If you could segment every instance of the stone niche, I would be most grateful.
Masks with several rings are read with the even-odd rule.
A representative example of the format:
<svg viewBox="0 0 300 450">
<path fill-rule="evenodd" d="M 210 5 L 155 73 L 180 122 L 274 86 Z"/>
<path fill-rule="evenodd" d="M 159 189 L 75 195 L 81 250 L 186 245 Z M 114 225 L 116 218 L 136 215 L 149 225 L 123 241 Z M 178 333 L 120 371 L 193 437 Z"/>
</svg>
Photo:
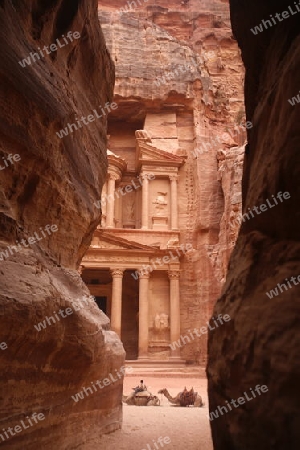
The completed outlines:
<svg viewBox="0 0 300 450">
<path fill-rule="evenodd" d="M 170 184 L 169 180 L 165 179 L 156 179 L 151 183 L 150 200 L 150 221 L 152 229 L 164 230 L 168 230 L 170 222 Z"/>
<path fill-rule="evenodd" d="M 152 275 L 149 288 L 150 288 L 150 297 L 149 320 L 149 355 L 156 355 L 157 358 L 169 355 L 170 331 L 170 315 L 169 292 L 169 281 L 166 273 L 155 271 Z"/>
<path fill-rule="evenodd" d="M 132 191 L 134 192 L 129 192 L 124 198 L 122 202 L 122 224 L 123 228 L 132 229 L 136 228 L 136 223 L 138 219 L 138 212 L 140 208 L 138 206 L 138 195 L 136 191 Z M 116 226 L 118 227 L 118 225 L 116 222 Z"/>
</svg>

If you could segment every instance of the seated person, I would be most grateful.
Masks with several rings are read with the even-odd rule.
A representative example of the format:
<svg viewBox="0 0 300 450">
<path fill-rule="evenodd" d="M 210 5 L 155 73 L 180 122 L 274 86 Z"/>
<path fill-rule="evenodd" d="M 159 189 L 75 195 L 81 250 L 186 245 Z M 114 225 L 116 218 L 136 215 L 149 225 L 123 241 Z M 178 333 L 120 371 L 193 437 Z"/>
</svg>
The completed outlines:
<svg viewBox="0 0 300 450">
<path fill-rule="evenodd" d="M 133 388 L 134 392 L 134 394 L 139 393 L 137 392 L 142 392 L 147 390 L 147 388 L 144 384 L 143 380 L 140 380 L 140 384 L 137 387 Z"/>
<path fill-rule="evenodd" d="M 140 380 L 140 384 L 137 387 L 133 388 L 132 387 L 133 391 L 128 397 L 127 396 L 126 402 L 135 396 L 138 392 L 142 392 L 147 390 L 147 388 L 144 384 L 143 380 Z"/>
</svg>

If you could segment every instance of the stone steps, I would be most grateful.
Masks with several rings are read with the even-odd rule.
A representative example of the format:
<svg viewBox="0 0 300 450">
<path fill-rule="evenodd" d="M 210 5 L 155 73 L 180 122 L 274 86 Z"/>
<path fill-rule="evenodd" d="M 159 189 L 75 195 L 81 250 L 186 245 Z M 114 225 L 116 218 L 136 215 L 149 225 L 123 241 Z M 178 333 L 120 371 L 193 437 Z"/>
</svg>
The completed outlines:
<svg viewBox="0 0 300 450">
<path fill-rule="evenodd" d="M 126 360 L 126 368 L 131 368 L 130 373 L 126 372 L 126 377 L 167 377 L 171 377 L 202 378 L 206 378 L 205 367 L 203 366 L 188 366 L 185 364 L 174 363 L 169 361 L 154 361 L 142 363 L 139 361 L 134 361 Z"/>
</svg>

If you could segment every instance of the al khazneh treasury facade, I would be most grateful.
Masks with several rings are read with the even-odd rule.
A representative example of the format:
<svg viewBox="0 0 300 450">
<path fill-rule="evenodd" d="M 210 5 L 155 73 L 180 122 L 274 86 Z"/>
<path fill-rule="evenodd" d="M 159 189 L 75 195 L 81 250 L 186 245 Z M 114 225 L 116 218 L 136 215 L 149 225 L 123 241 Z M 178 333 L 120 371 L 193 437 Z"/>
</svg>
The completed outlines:
<svg viewBox="0 0 300 450">
<path fill-rule="evenodd" d="M 180 215 L 181 205 L 187 202 L 183 195 L 186 179 L 184 168 L 187 154 L 178 147 L 175 113 L 147 114 L 144 130 L 132 130 L 130 141 L 136 145 L 113 152 L 108 149 L 108 177 L 102 193 L 102 222 L 95 234 L 89 251 L 82 261 L 83 277 L 99 306 L 111 318 L 111 328 L 120 335 L 127 353 L 127 359 L 137 359 L 168 360 L 181 363 L 180 348 L 172 350 L 170 344 L 180 338 L 181 293 L 180 281 L 182 270 L 182 259 L 188 259 L 193 252 L 192 244 L 182 241 L 180 230 L 185 226 Z M 109 137 L 109 145 L 116 148 L 119 135 Z M 165 138 L 155 139 L 149 137 L 155 133 L 162 136 L 169 134 L 168 144 L 165 143 Z"/>
</svg>

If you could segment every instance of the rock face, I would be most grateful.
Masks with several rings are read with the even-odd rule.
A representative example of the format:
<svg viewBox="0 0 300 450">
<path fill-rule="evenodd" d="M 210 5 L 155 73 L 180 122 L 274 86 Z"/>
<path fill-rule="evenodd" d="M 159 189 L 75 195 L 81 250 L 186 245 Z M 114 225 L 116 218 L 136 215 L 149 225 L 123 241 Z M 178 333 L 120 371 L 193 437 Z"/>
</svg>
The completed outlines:
<svg viewBox="0 0 300 450">
<path fill-rule="evenodd" d="M 245 128 L 239 126 L 244 117 L 243 98 L 243 70 L 239 52 L 230 27 L 228 2 L 218 1 L 191 0 L 181 2 L 168 0 L 124 2 L 105 0 L 99 2 L 99 17 L 110 53 L 116 65 L 116 77 L 115 100 L 119 107 L 110 117 L 110 150 L 121 156 L 132 145 L 128 136 L 132 130 L 141 129 L 148 131 L 154 143 L 160 148 L 185 157 L 185 163 L 181 170 L 181 176 L 184 181 L 179 187 L 179 216 L 180 244 L 193 244 L 193 251 L 181 262 L 181 334 L 187 334 L 191 330 L 204 326 L 209 318 L 224 281 L 228 261 L 238 227 L 232 229 L 230 242 L 226 240 L 225 230 L 229 229 L 233 214 L 238 214 L 241 206 L 241 196 L 237 188 L 242 165 L 239 147 L 245 142 Z M 181 356 L 192 363 L 202 363 L 206 361 L 206 335 L 181 347 Z M 218 159 L 219 151 L 223 151 L 231 174 L 223 177 Z M 157 124 L 165 126 L 150 129 L 148 118 L 158 116 Z M 172 122 L 165 119 L 167 113 L 173 118 Z"/>
<path fill-rule="evenodd" d="M 218 179 L 221 183 L 224 200 L 224 211 L 220 223 L 219 242 L 215 245 L 207 246 L 207 250 L 212 250 L 209 254 L 214 270 L 214 275 L 223 286 L 226 277 L 229 259 L 234 246 L 240 225 L 242 220 L 241 213 L 241 181 L 243 168 L 243 164 L 245 148 L 243 147 L 233 147 L 226 150 L 219 150 L 217 154 L 218 164 Z"/>
<path fill-rule="evenodd" d="M 122 367 L 124 360 L 124 349 L 114 332 L 109 331 L 109 321 L 92 301 L 82 301 L 88 293 L 76 269 L 91 240 L 92 234 L 100 219 L 99 210 L 93 204 L 100 194 L 106 171 L 106 117 L 71 132 L 61 140 L 56 133 L 111 99 L 114 81 L 114 67 L 108 54 L 98 22 L 96 1 L 78 1 L 70 2 L 54 0 L 46 2 L 22 1 L 15 7 L 13 2 L 4 0 L 0 5 L 1 108 L 0 135 L 1 169 L 0 216 L 0 257 L 1 309 L 0 364 L 2 389 L 0 418 L 1 422 L 0 443 L 6 449 L 33 448 L 85 449 L 98 442 L 101 433 L 118 428 L 121 422 Z M 58 38 L 61 44 L 56 50 L 43 55 L 39 50 L 56 42 Z M 28 422 L 33 413 L 44 414 L 44 419 Z M 79 38 L 68 39 L 69 31 L 81 33 Z M 83 390 L 82 398 L 75 401 L 70 397 Z M 101 381 L 110 376 L 104 384 L 95 385 L 97 380 Z M 19 64 L 24 58 L 28 58 L 29 64 Z M 38 322 L 44 323 L 38 332 Z"/>
<path fill-rule="evenodd" d="M 225 326 L 211 332 L 209 339 L 209 361 L 208 366 L 210 410 L 215 411 L 218 407 L 247 394 L 258 385 L 266 385 L 268 390 L 254 399 L 250 393 L 250 400 L 226 413 L 224 409 L 211 423 L 215 450 L 237 450 L 296 449 L 299 445 L 300 416 L 299 412 L 300 392 L 297 385 L 300 373 L 299 355 L 300 349 L 299 322 L 300 318 L 299 291 L 298 283 L 300 254 L 299 237 L 299 158 L 298 145 L 300 140 L 299 121 L 299 106 L 296 100 L 294 107 L 288 100 L 299 93 L 299 61 L 300 57 L 299 16 L 295 6 L 291 6 L 293 14 L 270 26 L 255 34 L 250 30 L 274 14 L 289 11 L 286 1 L 271 2 L 231 1 L 233 29 L 241 48 L 246 68 L 246 82 L 245 89 L 247 117 L 255 125 L 249 133 L 249 147 L 245 159 L 243 178 L 243 213 L 270 201 L 271 206 L 243 223 L 231 258 L 229 272 L 223 292 L 214 309 L 214 315 L 228 313 L 233 319 Z M 280 192 L 290 192 L 282 202 L 276 195 Z"/>
</svg>

